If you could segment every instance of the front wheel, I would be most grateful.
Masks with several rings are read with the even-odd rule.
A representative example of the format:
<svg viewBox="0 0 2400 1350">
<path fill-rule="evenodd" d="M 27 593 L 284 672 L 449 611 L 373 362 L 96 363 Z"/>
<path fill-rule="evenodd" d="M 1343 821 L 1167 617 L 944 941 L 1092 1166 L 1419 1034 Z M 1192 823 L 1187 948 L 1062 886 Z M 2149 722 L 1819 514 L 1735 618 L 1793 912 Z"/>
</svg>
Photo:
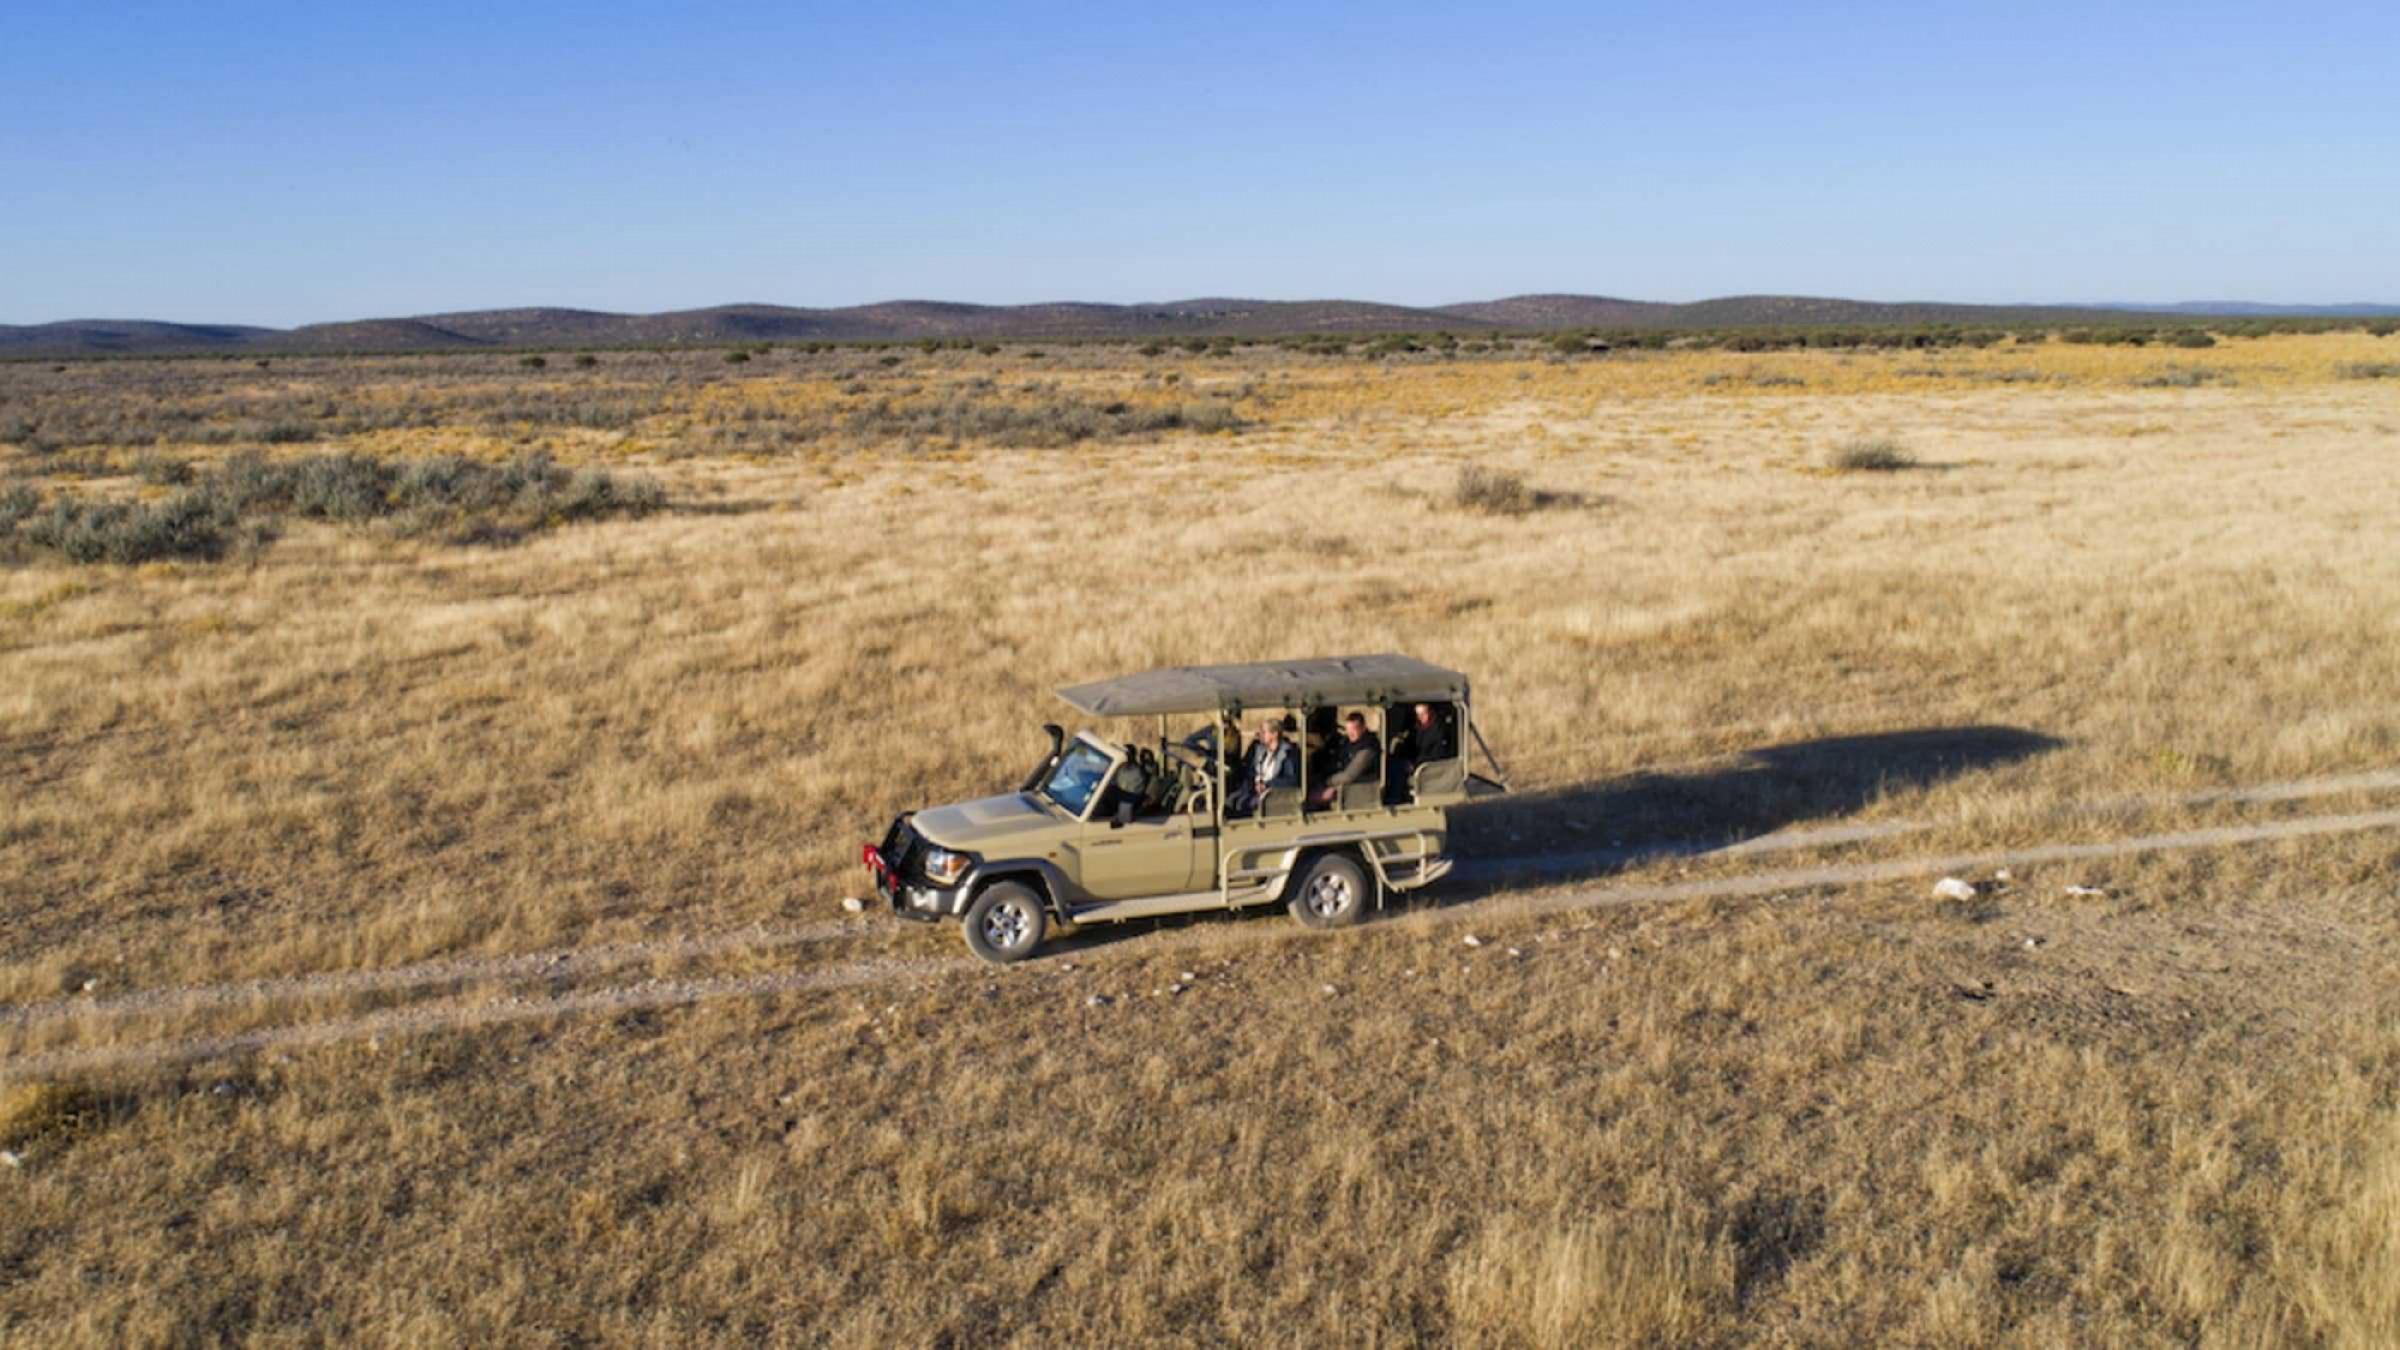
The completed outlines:
<svg viewBox="0 0 2400 1350">
<path fill-rule="evenodd" d="M 962 923 L 966 944 L 978 957 L 999 965 L 1021 960 L 1040 946 L 1046 931 L 1046 912 L 1039 894 L 1018 882 L 998 882 L 982 891 L 966 910 Z"/>
<path fill-rule="evenodd" d="M 1344 854 L 1329 854 L 1318 857 L 1301 877 L 1287 907 L 1303 926 L 1315 929 L 1330 929 L 1356 924 L 1365 912 L 1368 890 L 1366 875 L 1356 861 Z"/>
</svg>

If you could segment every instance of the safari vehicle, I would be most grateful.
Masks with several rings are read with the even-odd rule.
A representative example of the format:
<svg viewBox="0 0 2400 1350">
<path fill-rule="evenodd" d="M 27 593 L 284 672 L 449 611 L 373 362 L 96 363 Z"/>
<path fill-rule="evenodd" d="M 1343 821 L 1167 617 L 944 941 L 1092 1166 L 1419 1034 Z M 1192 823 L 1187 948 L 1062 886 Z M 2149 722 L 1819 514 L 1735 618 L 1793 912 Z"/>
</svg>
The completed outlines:
<svg viewBox="0 0 2400 1350">
<path fill-rule="evenodd" d="M 1065 702 L 1093 718 L 1157 718 L 1154 743 L 1045 726 L 1051 747 L 1014 792 L 903 814 L 861 852 L 879 894 L 897 916 L 926 922 L 959 921 L 969 948 L 991 962 L 1013 962 L 1033 952 L 1049 934 L 1088 924 L 1283 903 L 1303 925 L 1325 929 L 1355 923 L 1390 892 L 1414 890 L 1448 873 L 1446 808 L 1505 788 L 1505 778 L 1474 724 L 1467 677 L 1405 656 L 1384 655 L 1168 668 L 1060 689 Z M 1261 715 L 1292 741 L 1300 787 L 1272 787 L 1249 800 L 1238 724 Z M 1320 787 L 1317 767 L 1350 746 L 1340 718 L 1361 713 L 1377 753 L 1378 771 L 1339 787 Z M 1491 777 L 1469 772 L 1468 740 L 1482 749 Z"/>
</svg>

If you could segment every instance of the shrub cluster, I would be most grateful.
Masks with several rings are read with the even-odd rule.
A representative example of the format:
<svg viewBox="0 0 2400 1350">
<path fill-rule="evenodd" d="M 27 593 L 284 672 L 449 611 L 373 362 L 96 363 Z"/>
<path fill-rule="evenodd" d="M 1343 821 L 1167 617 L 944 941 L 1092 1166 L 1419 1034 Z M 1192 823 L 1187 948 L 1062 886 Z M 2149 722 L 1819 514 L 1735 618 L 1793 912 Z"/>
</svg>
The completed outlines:
<svg viewBox="0 0 2400 1350">
<path fill-rule="evenodd" d="M 854 437 L 974 440 L 1007 447 L 1056 448 L 1097 439 L 1108 439 L 1175 430 L 1214 432 L 1238 429 L 1243 422 L 1228 402 L 1205 399 L 1158 405 L 1136 405 L 1117 400 L 1101 405 L 1066 396 L 1052 396 L 1025 404 L 987 400 L 959 392 L 936 400 L 900 402 L 884 400 L 853 410 L 844 421 L 843 430 Z"/>
<path fill-rule="evenodd" d="M 2400 378 L 2400 363 L 2380 362 L 2344 362 L 2336 366 L 2337 377 L 2348 379 L 2373 379 Z"/>
<path fill-rule="evenodd" d="M 232 457 L 215 472 L 196 476 L 183 464 L 179 480 L 192 485 L 149 503 L 61 496 L 46 503 L 22 485 L 0 497 L 0 545 L 14 551 L 17 540 L 79 563 L 136 563 L 170 558 L 219 559 L 240 538 L 262 543 L 274 536 L 273 518 L 283 514 L 347 525 L 381 524 L 406 537 L 444 533 L 455 542 L 505 542 L 568 521 L 643 516 L 663 506 L 664 494 L 656 483 L 595 470 L 571 471 L 538 453 L 495 465 L 453 456 L 401 462 L 351 454 L 315 455 L 277 462 L 249 451 Z"/>
<path fill-rule="evenodd" d="M 393 518 L 415 533 L 460 515 L 499 517 L 524 529 L 615 515 L 641 516 L 663 506 L 663 490 L 647 479 L 624 479 L 595 468 L 574 472 L 539 453 L 494 464 L 451 455 L 415 460 L 387 460 L 359 454 L 312 455 L 278 463 L 249 452 L 233 456 L 205 485 L 243 510 L 283 511 L 306 518 L 354 524 Z"/>
<path fill-rule="evenodd" d="M 222 555 L 238 521 L 228 504 L 204 490 L 186 490 L 154 503 L 99 501 L 62 497 L 25 519 L 19 528 L 27 541 L 76 562 L 129 564 L 174 558 L 213 559 Z"/>
</svg>

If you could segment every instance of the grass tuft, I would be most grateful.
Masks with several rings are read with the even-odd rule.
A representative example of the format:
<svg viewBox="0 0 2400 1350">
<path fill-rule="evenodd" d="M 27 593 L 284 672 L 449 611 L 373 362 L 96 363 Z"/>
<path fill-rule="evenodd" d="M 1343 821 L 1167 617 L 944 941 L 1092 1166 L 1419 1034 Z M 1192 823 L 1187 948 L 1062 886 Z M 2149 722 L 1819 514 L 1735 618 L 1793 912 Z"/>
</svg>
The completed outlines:
<svg viewBox="0 0 2400 1350">
<path fill-rule="evenodd" d="M 0 1149 L 17 1151 L 35 1143 L 74 1131 L 97 1118 L 102 1104 L 98 1097 L 83 1087 L 49 1080 L 0 1084 Z"/>
<path fill-rule="evenodd" d="M 1828 459 L 1828 467 L 1839 472 L 1894 472 L 1919 467 L 1919 460 L 1889 437 L 1848 441 L 1834 447 Z"/>
<path fill-rule="evenodd" d="M 2230 377 L 2225 371 L 2213 367 L 2180 365 L 2168 365 L 2132 381 L 2136 387 L 2151 388 L 2191 388 L 2220 383 L 2231 383 Z"/>
<path fill-rule="evenodd" d="M 1475 1344 L 1551 1346 L 1677 1345 L 1699 1334 L 1714 1311 L 1731 1303 L 1734 1284 L 1732 1255 L 1679 1212 L 1662 1215 L 1622 1214 L 1549 1228 L 1518 1220 L 1503 1220 L 1490 1226 L 1451 1262 L 1447 1287 L 1454 1327 Z"/>
<path fill-rule="evenodd" d="M 1550 508 L 1584 504 L 1583 494 L 1540 489 L 1532 486 L 1519 474 L 1478 465 L 1468 465 L 1461 468 L 1452 492 L 1452 504 L 1464 509 L 1486 514 L 1515 516 Z"/>
</svg>

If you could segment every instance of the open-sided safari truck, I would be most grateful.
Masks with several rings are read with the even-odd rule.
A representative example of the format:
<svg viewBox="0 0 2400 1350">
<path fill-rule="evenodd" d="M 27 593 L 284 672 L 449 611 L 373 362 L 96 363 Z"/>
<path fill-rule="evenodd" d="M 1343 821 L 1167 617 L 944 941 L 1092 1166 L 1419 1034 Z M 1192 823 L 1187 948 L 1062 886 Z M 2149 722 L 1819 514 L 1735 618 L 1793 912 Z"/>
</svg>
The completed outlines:
<svg viewBox="0 0 2400 1350">
<path fill-rule="evenodd" d="M 1446 874 L 1447 807 L 1504 789 L 1504 777 L 1474 723 L 1466 676 L 1404 656 L 1384 655 L 1168 668 L 1061 689 L 1065 701 L 1094 718 L 1157 718 L 1154 744 L 1046 726 L 1051 749 L 1015 792 L 903 814 L 862 854 L 879 895 L 902 918 L 961 921 L 967 946 L 989 961 L 1010 962 L 1030 954 L 1050 932 L 1080 924 L 1282 903 L 1306 926 L 1333 927 L 1354 923 L 1387 892 L 1413 890 Z M 1286 745 L 1288 785 L 1258 790 L 1257 763 L 1243 753 L 1240 725 L 1248 719 Z M 1322 773 L 1328 761 L 1349 762 L 1371 738 L 1372 770 Z M 1469 743 L 1481 750 L 1491 777 L 1469 771 Z"/>
</svg>

